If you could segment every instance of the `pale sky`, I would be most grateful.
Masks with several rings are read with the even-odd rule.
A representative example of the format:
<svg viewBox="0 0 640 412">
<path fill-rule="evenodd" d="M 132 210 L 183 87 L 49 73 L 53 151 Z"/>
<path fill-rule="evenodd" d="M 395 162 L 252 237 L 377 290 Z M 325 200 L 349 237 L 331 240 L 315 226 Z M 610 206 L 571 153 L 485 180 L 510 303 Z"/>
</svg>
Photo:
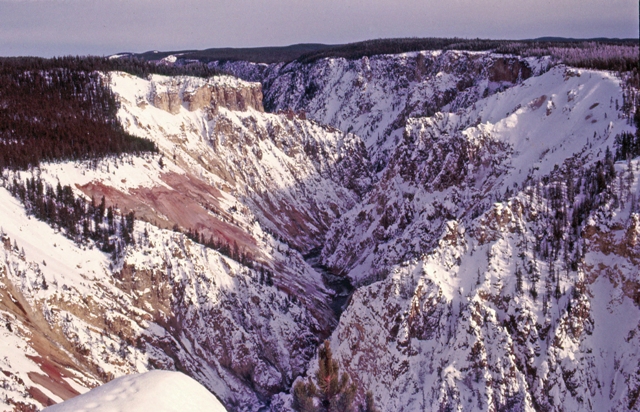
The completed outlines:
<svg viewBox="0 0 640 412">
<path fill-rule="evenodd" d="M 107 55 L 128 51 L 203 49 L 214 47 L 239 47 L 282 46 L 299 43 L 338 44 L 377 38 L 402 37 L 450 37 L 516 39 L 555 36 L 580 38 L 601 37 L 639 38 L 638 0 L 630 0 L 356 0 L 31 0 L 0 0 L 0 56 L 32 55 L 49 57 L 58 55 L 79 54 Z"/>
</svg>

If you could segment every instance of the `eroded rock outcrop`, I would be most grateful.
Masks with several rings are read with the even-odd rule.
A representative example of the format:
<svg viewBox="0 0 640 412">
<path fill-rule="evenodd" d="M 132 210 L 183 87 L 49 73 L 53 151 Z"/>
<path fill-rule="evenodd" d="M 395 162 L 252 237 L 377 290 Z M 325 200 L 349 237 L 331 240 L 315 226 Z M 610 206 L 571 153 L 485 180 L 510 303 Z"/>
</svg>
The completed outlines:
<svg viewBox="0 0 640 412">
<path fill-rule="evenodd" d="M 149 100 L 153 106 L 173 114 L 178 114 L 181 106 L 190 111 L 206 109 L 216 113 L 219 107 L 234 111 L 244 111 L 252 109 L 260 112 L 264 112 L 262 90 L 260 83 L 250 83 L 226 76 L 218 76 L 207 79 L 183 78 L 167 78 L 160 76 L 151 76 Z"/>
<path fill-rule="evenodd" d="M 533 71 L 530 66 L 520 59 L 516 58 L 496 58 L 488 71 L 488 79 L 493 82 L 505 82 L 515 84 L 523 81 L 532 76 Z"/>
<path fill-rule="evenodd" d="M 272 112 L 285 111 L 304 112 L 306 117 L 357 135 L 362 138 L 376 167 L 381 170 L 388 161 L 392 149 L 398 142 L 409 119 L 413 117 L 431 116 L 440 111 L 453 113 L 497 92 L 513 86 L 542 71 L 547 66 L 545 58 L 527 58 L 500 56 L 487 52 L 449 51 L 424 51 L 390 55 L 377 55 L 354 60 L 339 58 L 326 58 L 307 64 L 296 62 L 266 65 L 243 62 L 214 62 L 211 66 L 245 79 L 262 82 L 266 109 Z"/>
</svg>

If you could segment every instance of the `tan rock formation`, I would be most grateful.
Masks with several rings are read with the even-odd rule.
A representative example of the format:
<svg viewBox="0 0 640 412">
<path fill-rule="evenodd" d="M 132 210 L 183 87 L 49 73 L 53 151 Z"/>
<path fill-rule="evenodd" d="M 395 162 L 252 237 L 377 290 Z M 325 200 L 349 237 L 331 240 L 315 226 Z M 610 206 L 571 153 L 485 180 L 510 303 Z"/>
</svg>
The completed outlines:
<svg viewBox="0 0 640 412">
<path fill-rule="evenodd" d="M 245 111 L 253 109 L 264 113 L 262 88 L 260 84 L 245 82 L 230 78 L 212 78 L 197 85 L 193 85 L 193 79 L 167 82 L 162 80 L 154 81 L 149 101 L 156 107 L 176 115 L 183 104 L 187 110 L 192 111 L 207 108 L 215 114 L 220 107 L 235 111 Z"/>
<path fill-rule="evenodd" d="M 181 106 L 181 102 L 178 90 L 173 88 L 169 88 L 165 91 L 157 90 L 155 87 L 151 96 L 151 103 L 156 107 L 166 111 L 173 114 L 177 114 L 179 111 Z"/>
<path fill-rule="evenodd" d="M 517 83 L 518 80 L 524 80 L 532 76 L 532 70 L 526 63 L 519 59 L 513 58 L 500 58 L 495 60 L 494 64 L 489 68 L 489 80 L 496 82 L 503 82 Z"/>
</svg>

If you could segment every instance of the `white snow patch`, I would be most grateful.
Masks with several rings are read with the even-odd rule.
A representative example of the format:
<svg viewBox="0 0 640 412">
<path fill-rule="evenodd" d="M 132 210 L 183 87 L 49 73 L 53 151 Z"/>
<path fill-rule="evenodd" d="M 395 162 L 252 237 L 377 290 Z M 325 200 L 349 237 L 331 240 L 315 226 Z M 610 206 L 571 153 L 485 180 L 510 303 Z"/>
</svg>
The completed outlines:
<svg viewBox="0 0 640 412">
<path fill-rule="evenodd" d="M 48 412 L 83 412 L 87 411 L 104 412 L 144 412 L 148 411 L 161 412 L 178 412 L 182 411 L 199 412 L 225 412 L 226 410 L 219 400 L 193 379 L 179 372 L 161 371 L 152 371 L 141 374 L 123 376 L 77 397 L 44 409 Z"/>
</svg>

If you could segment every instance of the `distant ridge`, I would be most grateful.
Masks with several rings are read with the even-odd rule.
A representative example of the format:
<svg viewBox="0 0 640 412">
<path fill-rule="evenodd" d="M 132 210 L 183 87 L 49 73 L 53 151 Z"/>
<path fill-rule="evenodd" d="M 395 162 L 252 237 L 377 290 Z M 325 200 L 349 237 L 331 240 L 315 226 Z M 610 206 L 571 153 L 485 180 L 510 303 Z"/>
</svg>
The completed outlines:
<svg viewBox="0 0 640 412">
<path fill-rule="evenodd" d="M 405 38 L 377 39 L 338 45 L 330 45 L 315 43 L 290 45 L 290 46 L 242 48 L 213 48 L 202 50 L 161 51 L 149 51 L 142 53 L 122 53 L 114 56 L 124 56 L 135 57 L 150 61 L 157 61 L 172 55 L 184 61 L 198 61 L 202 62 L 221 61 L 244 61 L 267 64 L 296 61 L 308 63 L 327 57 L 342 57 L 348 59 L 357 59 L 366 56 L 385 54 L 393 54 L 425 50 L 448 50 L 452 49 L 478 51 L 494 50 L 498 52 L 512 51 L 515 44 L 522 46 L 536 46 L 546 48 L 552 46 L 573 48 L 580 47 L 581 43 L 597 43 L 629 46 L 638 45 L 638 39 L 599 38 L 581 39 L 548 36 L 533 39 L 515 40 L 504 40 L 453 38 Z"/>
<path fill-rule="evenodd" d="M 538 38 L 525 40 L 525 41 L 544 42 L 591 42 L 614 43 L 614 44 L 621 43 L 625 43 L 638 44 L 639 39 L 635 38 L 608 38 L 604 37 L 590 38 L 570 38 L 560 37 L 548 36 L 546 37 L 540 37 Z"/>
<path fill-rule="evenodd" d="M 331 48 L 336 46 L 321 44 L 295 44 L 295 45 L 272 47 L 238 48 L 213 48 L 200 50 L 164 51 L 149 51 L 138 54 L 127 54 L 147 60 L 157 60 L 162 59 L 171 55 L 179 56 L 180 58 L 207 62 L 216 60 L 237 61 L 239 60 L 270 64 L 285 61 L 293 61 L 305 54 Z"/>
</svg>

